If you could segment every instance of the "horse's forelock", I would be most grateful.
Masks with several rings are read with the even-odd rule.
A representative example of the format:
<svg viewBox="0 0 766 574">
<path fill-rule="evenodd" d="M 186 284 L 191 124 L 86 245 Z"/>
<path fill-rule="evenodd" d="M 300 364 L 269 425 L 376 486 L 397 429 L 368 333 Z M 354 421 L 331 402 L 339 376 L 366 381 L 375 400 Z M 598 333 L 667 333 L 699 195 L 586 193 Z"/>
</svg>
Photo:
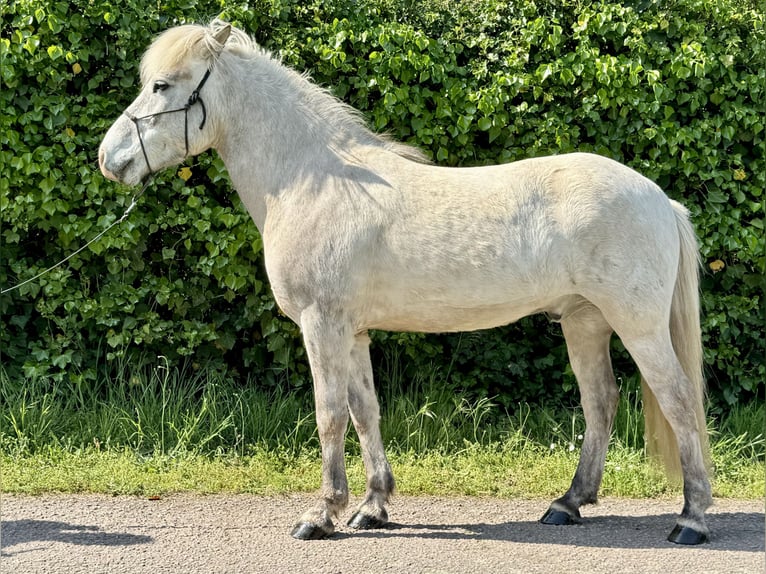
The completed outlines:
<svg viewBox="0 0 766 574">
<path fill-rule="evenodd" d="M 150 78 L 163 70 L 170 70 L 178 67 L 189 56 L 206 59 L 211 63 L 219 54 L 221 47 L 216 41 L 213 35 L 216 21 L 209 27 L 198 25 L 183 25 L 168 29 L 157 37 L 146 51 L 142 59 L 140 73 L 142 83 L 146 84 Z"/>
</svg>

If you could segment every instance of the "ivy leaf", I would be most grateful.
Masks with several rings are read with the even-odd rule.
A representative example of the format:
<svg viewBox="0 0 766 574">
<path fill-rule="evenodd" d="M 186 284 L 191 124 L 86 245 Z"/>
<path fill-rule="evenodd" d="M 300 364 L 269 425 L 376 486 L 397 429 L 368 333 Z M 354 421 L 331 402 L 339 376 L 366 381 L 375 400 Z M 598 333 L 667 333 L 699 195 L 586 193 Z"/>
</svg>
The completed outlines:
<svg viewBox="0 0 766 574">
<path fill-rule="evenodd" d="M 715 260 L 709 263 L 709 268 L 715 273 L 716 273 L 724 269 L 725 265 L 725 264 L 722 260 L 718 259 Z"/>
<path fill-rule="evenodd" d="M 187 181 L 191 178 L 192 174 L 192 171 L 190 167 L 186 166 L 183 167 L 178 170 L 178 175 L 183 181 Z"/>
<path fill-rule="evenodd" d="M 478 120 L 477 124 L 480 130 L 484 131 L 488 131 L 492 126 L 493 123 L 491 118 L 485 117 L 483 117 Z"/>
</svg>

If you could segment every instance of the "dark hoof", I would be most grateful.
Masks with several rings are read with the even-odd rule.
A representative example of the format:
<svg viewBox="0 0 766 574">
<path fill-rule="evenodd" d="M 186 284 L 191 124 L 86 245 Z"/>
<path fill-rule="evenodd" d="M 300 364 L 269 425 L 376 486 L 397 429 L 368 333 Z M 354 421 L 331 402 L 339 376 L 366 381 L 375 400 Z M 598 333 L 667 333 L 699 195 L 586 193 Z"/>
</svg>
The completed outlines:
<svg viewBox="0 0 766 574">
<path fill-rule="evenodd" d="M 575 511 L 575 516 L 567 512 L 551 508 L 550 507 L 540 520 L 541 523 L 549 525 L 571 525 L 580 523 L 580 515 L 578 511 Z"/>
<path fill-rule="evenodd" d="M 291 532 L 291 536 L 300 540 L 319 540 L 330 536 L 333 532 L 328 532 L 316 525 L 310 523 L 302 522 L 295 525 Z"/>
<path fill-rule="evenodd" d="M 697 545 L 709 542 L 709 538 L 707 534 L 698 531 L 692 528 L 676 525 L 675 527 L 668 537 L 668 541 L 678 544 L 685 545 Z"/>
<path fill-rule="evenodd" d="M 374 529 L 383 527 L 387 522 L 387 517 L 379 518 L 360 512 L 356 512 L 347 523 L 349 527 L 356 529 Z"/>
</svg>

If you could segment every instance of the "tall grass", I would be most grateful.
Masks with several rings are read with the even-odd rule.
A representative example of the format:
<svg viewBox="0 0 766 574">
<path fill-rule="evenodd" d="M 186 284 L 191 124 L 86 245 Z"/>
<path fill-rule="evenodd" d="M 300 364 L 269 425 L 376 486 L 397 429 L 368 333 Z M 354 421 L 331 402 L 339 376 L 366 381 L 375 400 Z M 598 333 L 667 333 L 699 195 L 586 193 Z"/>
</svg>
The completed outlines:
<svg viewBox="0 0 766 574">
<path fill-rule="evenodd" d="M 68 456 L 87 462 L 94 453 L 132 453 L 144 460 L 208 459 L 245 460 L 250 456 L 266 454 L 268 465 L 288 465 L 294 478 L 297 467 L 308 477 L 318 477 L 318 471 L 305 461 L 320 460 L 312 397 L 280 390 L 262 391 L 255 382 L 239 384 L 212 372 L 171 369 L 161 360 L 157 366 L 138 370 L 120 369 L 115 376 L 89 387 L 40 379 L 12 380 L 0 370 L 0 457 L 21 462 Z M 550 476 L 550 465 L 559 465 L 558 480 L 563 484 L 571 478 L 586 428 L 581 409 L 543 408 L 521 404 L 509 413 L 486 397 L 472 398 L 445 384 L 445 376 L 437 374 L 406 381 L 394 371 L 379 382 L 382 410 L 381 431 L 389 453 L 395 459 L 432 464 L 434 456 L 450 464 L 467 465 L 469 476 L 477 476 L 493 465 L 499 474 L 517 458 L 526 465 L 519 474 L 529 474 L 531 483 L 546 483 L 537 473 Z M 725 496 L 762 489 L 763 475 L 753 471 L 766 461 L 763 423 L 766 413 L 763 403 L 754 403 L 736 408 L 711 425 L 713 457 L 718 477 L 726 481 L 721 491 Z M 642 466 L 643 424 L 638 393 L 628 381 L 623 390 L 614 429 L 604 482 L 611 493 L 661 493 L 666 486 L 647 487 L 647 483 L 656 483 L 656 474 Z M 445 481 L 443 489 L 458 488 L 465 492 L 495 492 L 494 485 L 475 482 L 449 486 Z M 355 432 L 347 434 L 347 449 L 351 454 L 360 451 Z M 432 466 L 422 484 L 436 477 Z M 451 480 L 466 481 L 465 476 L 455 476 Z M 298 484 L 291 478 L 283 487 Z"/>
<path fill-rule="evenodd" d="M 103 384 L 86 388 L 77 384 L 35 379 L 12 381 L 0 370 L 0 401 L 4 406 L 0 416 L 0 448 L 6 452 L 34 453 L 52 446 L 73 450 L 94 447 L 98 449 L 129 448 L 143 454 L 160 453 L 172 455 L 182 452 L 209 454 L 225 451 L 241 455 L 257 445 L 296 453 L 303 449 L 318 446 L 313 411 L 307 398 L 278 391 L 269 393 L 261 391 L 254 385 L 238 385 L 214 372 L 194 372 L 169 368 L 162 360 L 159 366 L 108 379 Z"/>
</svg>

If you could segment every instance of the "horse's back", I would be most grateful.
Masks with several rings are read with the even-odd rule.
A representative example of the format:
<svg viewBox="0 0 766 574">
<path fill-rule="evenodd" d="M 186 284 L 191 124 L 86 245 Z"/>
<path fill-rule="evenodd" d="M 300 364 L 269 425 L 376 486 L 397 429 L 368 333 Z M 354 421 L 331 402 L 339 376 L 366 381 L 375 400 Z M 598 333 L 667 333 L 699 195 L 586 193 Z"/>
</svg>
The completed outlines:
<svg viewBox="0 0 766 574">
<path fill-rule="evenodd" d="M 673 248 L 676 235 L 674 210 L 668 198 L 657 185 L 630 168 L 610 159 L 591 154 L 577 153 L 529 159 L 503 165 L 462 169 L 416 166 L 408 178 L 404 175 L 400 199 L 391 216 L 387 237 L 396 253 L 423 273 L 435 272 L 437 266 L 455 278 L 482 270 L 502 281 L 522 280 L 538 274 L 549 281 L 565 267 L 575 276 L 582 270 L 584 281 L 595 262 L 609 269 L 616 262 L 614 257 Z"/>
</svg>

